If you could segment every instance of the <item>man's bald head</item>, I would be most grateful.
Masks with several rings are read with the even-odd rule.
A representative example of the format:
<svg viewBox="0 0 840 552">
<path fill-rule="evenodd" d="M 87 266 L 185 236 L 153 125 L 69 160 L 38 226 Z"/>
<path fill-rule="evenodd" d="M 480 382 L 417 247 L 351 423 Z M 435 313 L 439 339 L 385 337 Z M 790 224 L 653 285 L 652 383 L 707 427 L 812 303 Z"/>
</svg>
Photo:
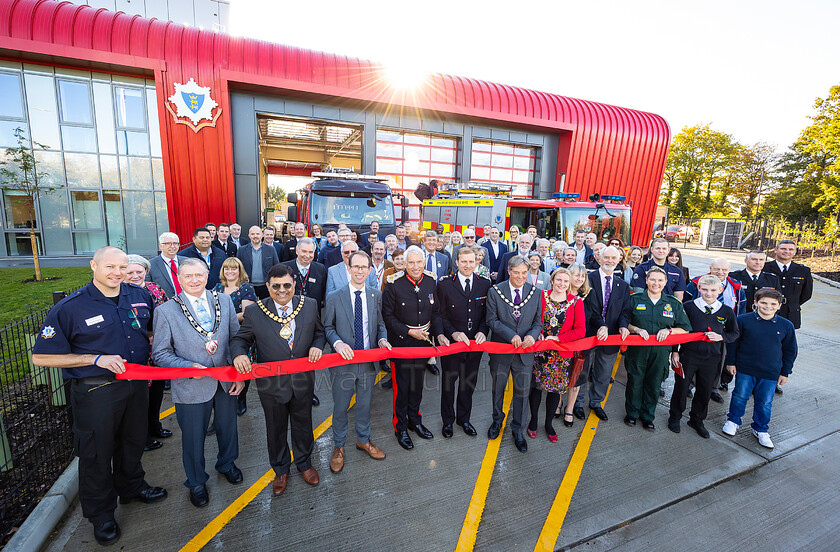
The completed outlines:
<svg viewBox="0 0 840 552">
<path fill-rule="evenodd" d="M 98 263 L 102 262 L 105 258 L 120 257 L 124 257 L 127 264 L 128 257 L 126 253 L 121 249 L 117 247 L 113 246 L 103 246 L 96 250 L 93 256 L 93 262 Z"/>
<path fill-rule="evenodd" d="M 716 276 L 723 282 L 725 282 L 731 267 L 730 263 L 727 259 L 723 258 L 716 258 L 711 262 L 709 271 L 712 275 Z"/>
</svg>

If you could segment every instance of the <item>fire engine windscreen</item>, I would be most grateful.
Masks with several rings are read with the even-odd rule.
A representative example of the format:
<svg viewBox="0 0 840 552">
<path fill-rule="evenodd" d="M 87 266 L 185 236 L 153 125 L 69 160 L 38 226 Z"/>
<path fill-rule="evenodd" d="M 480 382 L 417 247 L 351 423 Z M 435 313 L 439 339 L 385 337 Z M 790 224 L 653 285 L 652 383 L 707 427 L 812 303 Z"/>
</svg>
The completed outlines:
<svg viewBox="0 0 840 552">
<path fill-rule="evenodd" d="M 595 209 L 587 209 L 571 208 L 564 210 L 564 219 L 561 234 L 566 241 L 573 238 L 576 230 L 583 229 L 588 232 L 595 233 L 600 241 L 606 241 L 614 237 L 619 237 L 625 245 L 630 243 L 630 209 L 609 207 L 609 212 L 602 208 L 596 214 Z"/>
<path fill-rule="evenodd" d="M 394 225 L 394 210 L 392 197 L 383 195 L 363 194 L 356 192 L 317 191 L 311 194 L 311 220 L 319 224 L 331 224 L 368 225 L 373 221 L 378 221 L 382 226 Z"/>
</svg>

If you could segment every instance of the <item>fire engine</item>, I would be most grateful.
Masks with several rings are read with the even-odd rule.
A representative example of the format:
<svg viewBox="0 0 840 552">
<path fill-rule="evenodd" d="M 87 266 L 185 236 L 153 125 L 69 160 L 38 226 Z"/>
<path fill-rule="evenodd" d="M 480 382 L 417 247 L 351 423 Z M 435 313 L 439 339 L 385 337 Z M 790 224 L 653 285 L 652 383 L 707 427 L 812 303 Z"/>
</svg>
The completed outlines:
<svg viewBox="0 0 840 552">
<path fill-rule="evenodd" d="M 580 229 L 597 234 L 599 240 L 607 240 L 614 237 L 620 238 L 625 245 L 629 245 L 631 233 L 631 207 L 623 196 L 591 194 L 586 201 L 580 201 L 580 193 L 554 193 L 552 200 L 524 199 L 510 197 L 512 186 L 471 182 L 465 183 L 442 184 L 436 197 L 422 202 L 421 217 L 421 227 L 428 229 L 463 232 L 469 224 L 475 225 L 477 235 L 484 235 L 483 225 L 495 226 L 504 232 L 505 239 L 509 239 L 509 228 L 515 224 L 523 233 L 530 225 L 534 225 L 540 237 L 552 237 L 572 243 L 575 232 Z"/>
</svg>

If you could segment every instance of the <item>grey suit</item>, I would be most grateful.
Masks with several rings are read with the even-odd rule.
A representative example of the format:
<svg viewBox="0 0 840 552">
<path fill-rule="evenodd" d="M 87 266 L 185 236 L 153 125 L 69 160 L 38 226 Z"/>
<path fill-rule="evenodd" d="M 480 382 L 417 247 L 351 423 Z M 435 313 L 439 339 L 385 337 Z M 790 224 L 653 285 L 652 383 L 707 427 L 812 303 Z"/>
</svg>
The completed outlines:
<svg viewBox="0 0 840 552">
<path fill-rule="evenodd" d="M 176 295 L 171 275 L 171 267 L 166 264 L 161 256 L 159 255 L 149 259 L 150 269 L 145 278 L 146 282 L 153 282 L 159 286 L 166 294 L 170 299 Z M 188 257 L 177 254 L 176 259 L 178 264 Z"/>
<path fill-rule="evenodd" d="M 224 474 L 233 467 L 238 454 L 238 436 L 236 410 L 236 397 L 229 394 L 231 383 L 218 381 L 210 377 L 171 379 L 172 400 L 175 405 L 177 421 L 182 432 L 182 458 L 187 478 L 185 485 L 191 489 L 205 484 L 209 477 L 205 470 L 204 452 L 205 434 L 210 421 L 211 411 L 215 408 L 215 421 L 218 450 L 216 470 Z M 217 296 L 221 315 L 220 323 L 213 336 L 219 345 L 217 351 L 212 355 L 206 350 L 206 339 L 193 329 L 178 303 L 170 301 L 155 309 L 153 346 L 151 356 L 157 366 L 186 368 L 198 363 L 204 366 L 228 366 L 233 363 L 228 341 L 240 329 L 235 309 L 229 296 L 220 292 Z M 206 290 L 205 295 L 212 317 L 216 304 L 211 292 Z M 196 314 L 186 294 L 182 292 L 179 296 L 195 319 Z"/>
<path fill-rule="evenodd" d="M 348 410 L 355 386 L 356 396 L 355 426 L 358 442 L 362 444 L 368 443 L 370 439 L 370 406 L 376 371 L 374 363 L 368 362 L 331 367 L 332 393 L 334 402 L 333 421 L 333 441 L 336 448 L 344 447 L 348 426 Z M 324 323 L 327 340 L 334 349 L 337 342 L 341 341 L 355 349 L 355 303 L 351 301 L 351 291 L 349 283 L 328 295 L 325 308 Z M 380 340 L 387 338 L 387 332 L 381 312 L 382 294 L 377 288 L 365 287 L 361 296 L 366 301 L 367 311 L 368 340 L 367 348 L 377 348 Z"/>
<path fill-rule="evenodd" d="M 510 424 L 512 435 L 521 437 L 523 414 L 526 410 L 534 361 L 534 353 L 520 353 L 516 354 L 490 354 L 490 369 L 492 378 L 493 404 L 493 423 L 501 422 L 504 418 L 503 403 L 504 392 L 509 373 L 513 380 L 513 418 Z M 487 297 L 487 323 L 491 331 L 491 341 L 509 344 L 516 334 L 524 339 L 527 335 L 537 340 L 542 330 L 541 294 L 537 290 L 521 308 L 519 320 L 515 319 L 511 307 L 499 297 L 499 291 L 513 304 L 514 298 L 509 281 L 505 281 L 492 288 Z M 527 283 L 522 288 L 521 296 L 522 302 L 528 297 L 533 287 Z"/>
<path fill-rule="evenodd" d="M 329 267 L 327 275 L 326 288 L 326 295 L 328 296 L 333 292 L 342 287 L 347 286 L 349 282 L 347 270 L 347 265 L 343 262 Z"/>
</svg>

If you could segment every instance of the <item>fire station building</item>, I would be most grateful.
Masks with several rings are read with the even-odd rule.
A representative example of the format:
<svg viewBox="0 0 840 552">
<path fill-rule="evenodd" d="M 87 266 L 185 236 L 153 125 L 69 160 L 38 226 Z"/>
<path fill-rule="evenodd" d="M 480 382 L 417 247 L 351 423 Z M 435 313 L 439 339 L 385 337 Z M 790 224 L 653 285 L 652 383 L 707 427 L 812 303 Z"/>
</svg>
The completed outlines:
<svg viewBox="0 0 840 552">
<path fill-rule="evenodd" d="M 1 223 L 0 257 L 5 265 L 30 254 L 28 232 L 35 227 L 42 254 L 50 259 L 86 255 L 108 243 L 138 254 L 155 255 L 158 233 L 171 229 L 188 242 L 194 228 L 209 222 L 238 222 L 244 227 L 265 222 L 269 175 L 305 176 L 332 166 L 389 177 L 390 185 L 410 198 L 410 219 L 417 221 L 419 202 L 411 195 L 418 183 L 436 179 L 446 182 L 477 181 L 513 185 L 514 195 L 525 198 L 550 198 L 555 191 L 625 195 L 633 204 L 633 243 L 643 243 L 649 238 L 670 139 L 670 130 L 664 118 L 650 113 L 482 81 L 437 74 L 415 89 L 397 89 L 386 80 L 382 66 L 373 62 L 236 37 L 171 22 L 52 0 L 0 0 L 0 149 L 16 146 L 15 129 L 21 128 L 30 139 L 45 183 L 55 190 L 40 197 L 34 209 L 15 191 L 5 191 L 0 199 Z"/>
</svg>

